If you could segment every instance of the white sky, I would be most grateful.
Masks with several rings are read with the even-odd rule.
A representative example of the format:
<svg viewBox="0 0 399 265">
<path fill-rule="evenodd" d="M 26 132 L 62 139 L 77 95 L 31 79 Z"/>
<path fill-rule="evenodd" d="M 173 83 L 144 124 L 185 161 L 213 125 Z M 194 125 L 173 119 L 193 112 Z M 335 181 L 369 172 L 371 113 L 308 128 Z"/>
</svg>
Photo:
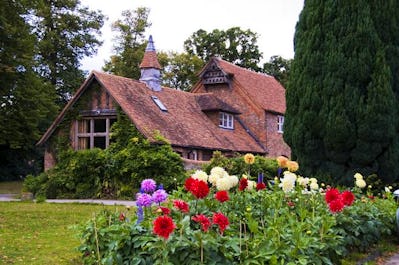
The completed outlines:
<svg viewBox="0 0 399 265">
<path fill-rule="evenodd" d="M 101 10 L 108 18 L 102 30 L 102 39 L 104 43 L 93 58 L 87 58 L 82 61 L 84 70 L 100 70 L 106 60 L 113 54 L 112 47 L 112 40 L 116 33 L 111 31 L 111 23 L 122 17 L 121 12 L 128 9 L 133 10 L 139 7 L 146 7 L 150 9 L 149 20 L 153 25 L 146 30 L 147 37 L 152 34 L 156 50 L 161 51 L 170 51 L 183 52 L 183 42 L 195 32 L 200 29 L 210 32 L 215 29 L 224 30 L 234 27 L 239 27 L 243 30 L 249 29 L 259 35 L 258 42 L 259 49 L 263 54 L 263 61 L 268 61 L 271 56 L 279 55 L 287 59 L 293 58 L 293 38 L 297 21 L 303 6 L 303 0 L 248 0 L 244 1 L 226 0 L 204 0 L 200 1 L 180 0 L 81 0 L 81 4 L 95 10 Z"/>
</svg>

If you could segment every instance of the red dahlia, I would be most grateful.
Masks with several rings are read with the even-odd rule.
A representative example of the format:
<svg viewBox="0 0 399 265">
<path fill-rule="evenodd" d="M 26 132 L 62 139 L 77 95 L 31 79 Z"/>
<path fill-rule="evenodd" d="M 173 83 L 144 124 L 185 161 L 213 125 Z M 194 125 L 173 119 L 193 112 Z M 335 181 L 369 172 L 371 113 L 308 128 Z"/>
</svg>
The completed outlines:
<svg viewBox="0 0 399 265">
<path fill-rule="evenodd" d="M 227 191 L 219 191 L 215 193 L 215 199 L 216 199 L 220 202 L 222 203 L 229 200 L 229 196 Z"/>
<path fill-rule="evenodd" d="M 335 188 L 331 188 L 327 190 L 325 196 L 325 201 L 328 203 L 337 199 L 340 199 L 341 196 L 339 190 Z"/>
<path fill-rule="evenodd" d="M 166 215 L 163 215 L 156 218 L 153 223 L 154 227 L 153 228 L 153 232 L 157 235 L 166 239 L 168 239 L 169 235 L 173 232 L 176 226 L 175 225 L 171 217 L 170 217 Z"/>
<path fill-rule="evenodd" d="M 341 199 L 338 199 L 334 200 L 329 203 L 329 207 L 330 211 L 334 213 L 341 212 L 343 209 L 345 205 L 344 204 L 343 200 Z"/>
<path fill-rule="evenodd" d="M 190 186 L 190 191 L 197 199 L 201 199 L 206 197 L 207 196 L 209 192 L 209 188 L 207 183 L 201 180 L 195 179 L 194 180 Z"/>
<path fill-rule="evenodd" d="M 169 215 L 171 211 L 170 209 L 166 207 L 161 206 L 157 209 L 159 210 L 163 213 L 161 214 L 168 215 Z"/>
<path fill-rule="evenodd" d="M 224 230 L 226 229 L 229 224 L 229 220 L 228 219 L 224 214 L 220 213 L 214 213 L 213 216 L 213 224 L 215 224 L 219 226 L 220 233 L 223 234 Z"/>
<path fill-rule="evenodd" d="M 188 203 L 184 202 L 186 201 L 180 200 L 174 200 L 173 203 L 174 207 L 184 213 L 188 213 L 189 211 L 189 207 Z"/>
<path fill-rule="evenodd" d="M 201 224 L 201 227 L 204 232 L 207 232 L 210 226 L 211 226 L 211 222 L 210 221 L 206 216 L 202 214 L 199 214 L 192 217 L 193 222 L 194 221 Z"/>
<path fill-rule="evenodd" d="M 259 192 L 259 190 L 262 190 L 266 188 L 266 187 L 265 183 L 261 182 L 259 184 L 258 182 L 256 188 Z"/>
<path fill-rule="evenodd" d="M 355 199 L 355 198 L 354 194 L 350 191 L 344 191 L 341 195 L 343 202 L 345 206 L 351 206 Z"/>
<path fill-rule="evenodd" d="M 248 180 L 245 178 L 241 178 L 239 182 L 239 190 L 242 191 L 246 189 L 248 185 Z"/>
<path fill-rule="evenodd" d="M 195 180 L 194 178 L 190 177 L 186 179 L 185 184 L 184 186 L 187 191 L 191 191 L 191 189 L 192 185 Z"/>
</svg>

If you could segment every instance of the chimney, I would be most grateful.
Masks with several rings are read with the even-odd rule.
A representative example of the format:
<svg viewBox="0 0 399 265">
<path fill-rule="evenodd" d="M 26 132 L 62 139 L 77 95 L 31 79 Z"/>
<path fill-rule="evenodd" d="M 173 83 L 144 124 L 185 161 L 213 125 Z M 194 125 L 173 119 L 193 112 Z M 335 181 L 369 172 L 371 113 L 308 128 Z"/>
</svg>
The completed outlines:
<svg viewBox="0 0 399 265">
<path fill-rule="evenodd" d="M 157 54 L 155 49 L 153 40 L 151 35 L 150 35 L 143 59 L 140 65 L 141 72 L 141 76 L 139 80 L 147 84 L 150 89 L 154 91 L 162 91 L 161 84 L 161 67 L 159 63 L 157 58 Z"/>
</svg>

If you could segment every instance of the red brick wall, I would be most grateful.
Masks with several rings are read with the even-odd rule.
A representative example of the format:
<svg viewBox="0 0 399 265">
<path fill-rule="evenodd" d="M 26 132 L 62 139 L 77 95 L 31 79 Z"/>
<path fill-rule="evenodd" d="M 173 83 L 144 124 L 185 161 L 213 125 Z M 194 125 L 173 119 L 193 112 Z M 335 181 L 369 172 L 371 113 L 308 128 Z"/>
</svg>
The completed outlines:
<svg viewBox="0 0 399 265">
<path fill-rule="evenodd" d="M 277 117 L 278 115 L 267 112 L 266 113 L 266 126 L 267 140 L 268 156 L 272 157 L 276 157 L 280 155 L 284 155 L 288 157 L 290 157 L 291 152 L 289 146 L 284 142 L 283 137 L 283 133 L 278 132 L 277 127 Z"/>
<path fill-rule="evenodd" d="M 265 146 L 266 142 L 266 139 L 264 111 L 252 102 L 248 97 L 248 96 L 238 89 L 236 88 L 232 88 L 227 84 L 221 84 L 217 85 L 213 85 L 206 88 L 202 85 L 195 93 L 204 93 L 208 92 L 212 93 L 222 100 L 230 105 L 236 109 L 241 113 L 239 116 L 240 118 L 245 124 L 257 137 Z M 235 121 L 235 128 L 242 128 L 237 125 Z M 211 117 L 212 121 L 215 117 Z"/>
</svg>

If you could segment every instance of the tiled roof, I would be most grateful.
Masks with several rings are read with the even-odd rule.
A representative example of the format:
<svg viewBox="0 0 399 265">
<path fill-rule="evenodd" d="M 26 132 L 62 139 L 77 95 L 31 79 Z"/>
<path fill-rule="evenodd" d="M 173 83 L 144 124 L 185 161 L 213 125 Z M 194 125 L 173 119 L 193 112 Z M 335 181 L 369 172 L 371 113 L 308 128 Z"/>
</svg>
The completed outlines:
<svg viewBox="0 0 399 265">
<path fill-rule="evenodd" d="M 228 104 L 219 99 L 214 95 L 211 93 L 207 93 L 205 94 L 196 94 L 197 101 L 202 111 L 222 111 L 231 113 L 236 114 L 240 114 L 240 112 Z"/>
<path fill-rule="evenodd" d="M 151 91 L 144 82 L 99 72 L 93 71 L 38 143 L 43 145 L 55 130 L 67 111 L 80 97 L 92 82 L 99 82 L 109 93 L 140 131 L 151 141 L 155 141 L 154 133 L 157 129 L 172 145 L 177 146 L 227 151 L 262 153 L 267 152 L 247 131 L 240 122 L 235 122 L 235 130 L 222 129 L 205 114 L 209 111 L 224 111 L 236 114 L 241 112 L 210 93 L 191 93 L 163 87 L 161 91 Z M 217 58 L 213 58 L 221 70 L 231 77 L 231 86 L 239 89 L 260 107 L 265 110 L 285 114 L 285 90 L 273 77 L 245 69 Z M 155 51 L 146 51 L 141 67 L 160 67 Z M 161 110 L 153 99 L 154 95 L 166 106 L 167 111 Z"/>
<path fill-rule="evenodd" d="M 161 69 L 161 66 L 158 61 L 156 51 L 146 51 L 144 54 L 143 59 L 140 65 L 140 68 L 152 68 Z"/>
<path fill-rule="evenodd" d="M 154 141 L 153 134 L 156 129 L 173 145 L 188 147 L 245 152 L 265 153 L 265 151 L 238 123 L 234 124 L 237 128 L 233 130 L 228 130 L 220 128 L 210 120 L 206 114 L 202 111 L 201 106 L 198 102 L 200 95 L 164 87 L 158 92 L 150 90 L 144 83 L 131 79 L 98 72 L 92 73 L 98 81 L 109 93 L 134 123 L 140 132 L 144 134 L 148 139 Z M 156 96 L 163 104 L 168 111 L 162 111 L 153 101 L 152 96 Z M 223 104 L 218 100 L 224 107 L 228 106 Z"/>
<path fill-rule="evenodd" d="M 204 68 L 215 60 L 219 68 L 224 72 L 232 76 L 232 87 L 240 87 L 242 91 L 246 93 L 252 101 L 256 102 L 263 110 L 284 114 L 286 105 L 285 96 L 285 89 L 275 78 L 266 74 L 255 72 L 238 66 L 216 57 L 214 57 Z M 195 91 L 194 87 L 193 91 Z"/>
</svg>

